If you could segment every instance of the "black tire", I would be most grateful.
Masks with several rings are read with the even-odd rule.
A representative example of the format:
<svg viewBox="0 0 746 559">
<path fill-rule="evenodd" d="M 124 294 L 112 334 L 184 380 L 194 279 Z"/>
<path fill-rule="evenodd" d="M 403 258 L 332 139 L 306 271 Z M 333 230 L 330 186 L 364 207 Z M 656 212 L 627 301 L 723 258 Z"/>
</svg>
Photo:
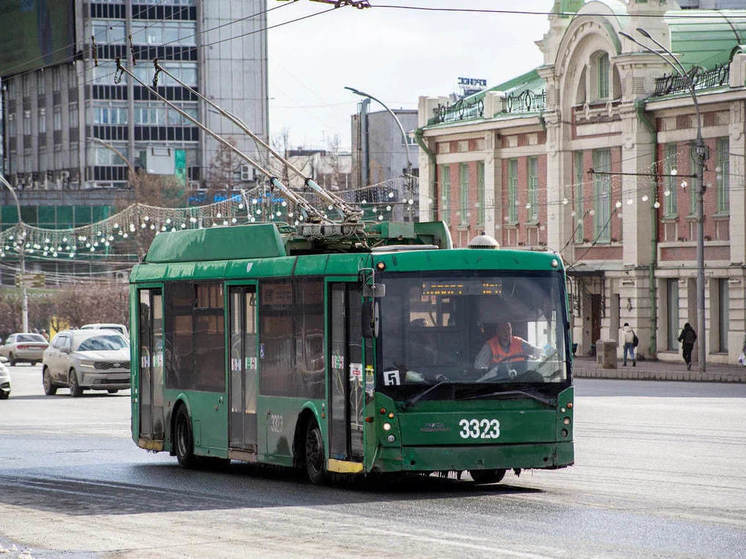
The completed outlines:
<svg viewBox="0 0 746 559">
<path fill-rule="evenodd" d="M 57 390 L 57 386 L 52 382 L 51 377 L 47 368 L 48 367 L 44 367 L 42 375 L 43 375 L 43 383 L 44 391 L 46 395 L 55 395 Z"/>
<path fill-rule="evenodd" d="M 506 473 L 506 469 L 490 469 L 486 470 L 470 470 L 469 473 L 476 484 L 488 484 L 500 482 L 504 477 Z"/>
<path fill-rule="evenodd" d="M 12 353 L 10 353 L 9 356 L 9 362 L 11 366 L 15 366 L 17 362 L 14 357 Z"/>
<path fill-rule="evenodd" d="M 79 397 L 82 395 L 83 391 L 78 382 L 77 375 L 74 369 L 71 369 L 69 375 L 69 385 L 70 395 L 73 397 Z"/>
<path fill-rule="evenodd" d="M 180 407 L 175 420 L 174 429 L 174 450 L 179 464 L 185 468 L 194 468 L 198 466 L 198 460 L 194 453 L 194 447 L 191 423 L 189 415 L 184 406 Z"/>
<path fill-rule="evenodd" d="M 118 389 L 109 389 L 106 391 L 110 394 L 116 394 L 118 391 Z"/>
<path fill-rule="evenodd" d="M 6 400 L 9 398 L 10 394 L 10 392 L 0 392 L 0 399 L 4 399 Z"/>
<path fill-rule="evenodd" d="M 325 482 L 327 475 L 325 464 L 324 449 L 323 440 L 320 429 L 315 421 L 310 421 L 307 426 L 304 447 L 304 458 L 306 473 L 310 482 L 317 485 Z"/>
</svg>

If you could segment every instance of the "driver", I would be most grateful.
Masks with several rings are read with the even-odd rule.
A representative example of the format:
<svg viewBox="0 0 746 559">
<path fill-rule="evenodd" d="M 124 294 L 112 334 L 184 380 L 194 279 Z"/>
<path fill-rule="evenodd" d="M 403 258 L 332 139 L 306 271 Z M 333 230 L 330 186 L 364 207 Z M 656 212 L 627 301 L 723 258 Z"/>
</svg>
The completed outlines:
<svg viewBox="0 0 746 559">
<path fill-rule="evenodd" d="M 505 321 L 497 324 L 496 330 L 496 334 L 485 343 L 475 359 L 474 366 L 475 369 L 487 369 L 499 364 L 503 363 L 507 364 L 527 361 L 529 357 L 539 356 L 542 351 L 538 348 L 533 346 L 523 339 L 512 334 L 512 326 L 510 322 Z"/>
</svg>

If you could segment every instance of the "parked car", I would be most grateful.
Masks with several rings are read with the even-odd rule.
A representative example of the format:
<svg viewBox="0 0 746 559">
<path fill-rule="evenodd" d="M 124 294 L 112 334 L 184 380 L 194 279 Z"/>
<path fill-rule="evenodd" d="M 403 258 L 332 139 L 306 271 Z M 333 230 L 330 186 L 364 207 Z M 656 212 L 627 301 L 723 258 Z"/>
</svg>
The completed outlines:
<svg viewBox="0 0 746 559">
<path fill-rule="evenodd" d="M 113 323 L 93 323 L 84 325 L 79 329 L 97 329 L 114 330 L 120 333 L 127 338 L 129 338 L 129 333 L 127 328 L 125 325 Z"/>
<path fill-rule="evenodd" d="M 57 334 L 43 356 L 42 378 L 45 394 L 54 395 L 58 387 L 68 387 L 72 397 L 80 396 L 85 389 L 106 390 L 111 394 L 130 387 L 130 359 L 129 340 L 121 334 L 112 330 L 94 329 L 64 330 Z"/>
<path fill-rule="evenodd" d="M 0 348 L 0 355 L 8 358 L 11 366 L 15 366 L 19 362 L 28 362 L 33 365 L 42 360 L 42 355 L 44 351 L 49 345 L 47 341 L 42 335 L 34 333 L 15 333 L 9 335 L 4 344 Z"/>
<path fill-rule="evenodd" d="M 10 372 L 7 366 L 6 367 L 7 359 L 4 357 L 0 357 L 0 399 L 8 399 L 11 391 Z"/>
</svg>

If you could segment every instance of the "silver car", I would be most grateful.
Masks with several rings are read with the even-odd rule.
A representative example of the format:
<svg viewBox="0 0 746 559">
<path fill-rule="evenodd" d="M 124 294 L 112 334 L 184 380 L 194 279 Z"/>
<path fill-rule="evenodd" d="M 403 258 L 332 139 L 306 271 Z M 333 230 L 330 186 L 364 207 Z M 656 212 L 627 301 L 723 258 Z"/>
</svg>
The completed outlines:
<svg viewBox="0 0 746 559">
<path fill-rule="evenodd" d="M 10 374 L 8 367 L 6 365 L 7 359 L 4 357 L 0 357 L 0 399 L 8 399 L 11 391 Z"/>
<path fill-rule="evenodd" d="M 47 340 L 40 334 L 32 333 L 13 333 L 8 336 L 3 345 L 0 346 L 0 355 L 8 358 L 11 366 L 15 366 L 19 362 L 28 362 L 34 364 L 42 360 L 42 355 L 48 344 Z"/>
<path fill-rule="evenodd" d="M 106 390 L 111 393 L 130 388 L 130 358 L 129 341 L 122 335 L 111 330 L 67 330 L 57 334 L 43 356 L 43 383 L 45 394 L 54 395 L 58 387 L 69 387 L 71 396 L 80 396 L 85 389 Z"/>
</svg>

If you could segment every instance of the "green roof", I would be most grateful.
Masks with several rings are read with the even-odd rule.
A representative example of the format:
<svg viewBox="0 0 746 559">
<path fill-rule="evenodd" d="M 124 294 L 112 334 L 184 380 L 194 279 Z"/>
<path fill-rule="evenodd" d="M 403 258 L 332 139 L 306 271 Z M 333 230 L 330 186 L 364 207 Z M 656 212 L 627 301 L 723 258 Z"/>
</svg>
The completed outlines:
<svg viewBox="0 0 746 559">
<path fill-rule="evenodd" d="M 534 69 L 500 84 L 483 90 L 466 97 L 463 100 L 466 104 L 483 98 L 489 92 L 504 92 L 509 93 L 512 91 L 529 89 L 533 91 L 544 89 L 545 85 L 545 81 L 538 75 L 538 69 Z"/>
<path fill-rule="evenodd" d="M 683 11 L 677 10 L 666 13 L 665 18 L 671 33 L 671 49 L 687 70 L 696 65 L 707 69 L 729 62 L 734 48 L 746 42 L 746 10 L 689 10 Z"/>
<path fill-rule="evenodd" d="M 284 243 L 276 224 L 257 224 L 243 226 L 221 227 L 160 233 L 156 235 L 148 251 L 145 261 L 155 263 L 189 262 L 207 260 L 223 260 L 286 256 Z"/>
</svg>

